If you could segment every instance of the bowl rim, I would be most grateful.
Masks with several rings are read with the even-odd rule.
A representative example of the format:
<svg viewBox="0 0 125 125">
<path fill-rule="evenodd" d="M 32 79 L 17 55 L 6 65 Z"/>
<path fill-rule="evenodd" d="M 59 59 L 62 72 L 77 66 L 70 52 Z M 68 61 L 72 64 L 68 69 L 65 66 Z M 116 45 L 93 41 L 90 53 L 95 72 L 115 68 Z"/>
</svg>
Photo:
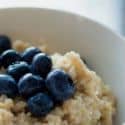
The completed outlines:
<svg viewBox="0 0 125 125">
<path fill-rule="evenodd" d="M 24 10 L 29 10 L 27 11 L 31 10 L 36 11 L 36 10 L 43 11 L 50 11 L 58 13 L 67 14 L 78 18 L 83 19 L 90 22 L 91 23 L 93 23 L 93 25 L 98 25 L 99 27 L 107 32 L 109 32 L 114 36 L 120 39 L 119 43 L 121 41 L 122 41 L 124 45 L 125 43 L 125 37 L 118 32 L 112 29 L 106 25 L 100 22 L 86 16 L 79 13 L 75 13 L 71 11 L 63 10 L 53 8 L 49 8 L 45 7 L 47 8 L 43 7 L 29 7 L 31 6 L 24 7 L 26 6 L 22 7 L 24 6 L 13 7 L 15 6 L 11 7 L 12 6 L 8 7 L 0 8 L 0 14 L 2 10 L 3 11 L 8 11 L 12 10 L 10 11 L 14 10 L 12 11 L 17 10 L 21 10 L 19 11 Z"/>
</svg>

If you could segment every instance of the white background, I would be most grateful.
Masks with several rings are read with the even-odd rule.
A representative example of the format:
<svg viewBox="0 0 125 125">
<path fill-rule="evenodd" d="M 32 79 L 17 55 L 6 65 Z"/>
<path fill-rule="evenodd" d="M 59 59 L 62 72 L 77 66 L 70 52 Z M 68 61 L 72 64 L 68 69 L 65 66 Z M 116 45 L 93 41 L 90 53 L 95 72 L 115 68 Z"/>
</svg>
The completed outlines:
<svg viewBox="0 0 125 125">
<path fill-rule="evenodd" d="M 125 25 L 124 22 L 125 21 L 124 18 L 125 18 L 124 11 L 125 11 L 124 6 L 125 0 L 0 0 L 0 6 L 1 8 L 8 7 L 16 7 L 23 6 L 28 7 L 26 6 L 33 7 L 39 7 L 59 9 L 63 10 L 70 11 L 81 14 L 88 17 L 93 19 L 107 26 L 117 32 L 124 34 L 123 31 L 124 30 L 123 25 Z"/>
</svg>

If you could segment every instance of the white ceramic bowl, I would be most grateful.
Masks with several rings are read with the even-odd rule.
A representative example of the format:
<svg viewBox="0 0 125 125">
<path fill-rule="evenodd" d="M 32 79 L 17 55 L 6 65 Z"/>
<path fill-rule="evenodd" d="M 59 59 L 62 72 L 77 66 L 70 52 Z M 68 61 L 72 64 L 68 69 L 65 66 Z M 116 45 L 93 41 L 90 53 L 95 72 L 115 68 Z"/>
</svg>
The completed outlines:
<svg viewBox="0 0 125 125">
<path fill-rule="evenodd" d="M 113 91 L 117 98 L 118 102 L 118 112 L 116 120 L 115 125 L 121 125 L 125 120 L 125 41 L 119 36 L 103 26 L 95 22 L 84 17 L 66 12 L 62 12 L 55 10 L 42 9 L 30 8 L 15 8 L 11 9 L 0 9 L 0 33 L 4 34 L 4 33 L 10 36 L 14 39 L 28 40 L 34 42 L 38 40 L 42 37 L 46 39 L 49 43 L 49 47 L 54 51 L 65 52 L 70 50 L 74 50 L 80 53 L 82 57 L 86 59 L 88 64 L 102 77 L 105 82 L 110 85 Z"/>
</svg>

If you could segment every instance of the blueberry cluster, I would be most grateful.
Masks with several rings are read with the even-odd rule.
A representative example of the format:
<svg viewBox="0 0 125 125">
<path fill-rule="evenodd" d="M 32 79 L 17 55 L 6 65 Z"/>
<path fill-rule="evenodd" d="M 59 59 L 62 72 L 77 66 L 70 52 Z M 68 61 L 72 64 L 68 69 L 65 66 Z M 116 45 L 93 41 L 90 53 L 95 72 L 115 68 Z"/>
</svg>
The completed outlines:
<svg viewBox="0 0 125 125">
<path fill-rule="evenodd" d="M 13 98 L 17 96 L 20 96 L 25 99 L 27 103 L 28 109 L 33 115 L 39 117 L 47 115 L 54 107 L 62 103 L 66 100 L 73 96 L 73 95 L 75 91 L 75 87 L 72 80 L 68 74 L 62 70 L 60 69 L 52 69 L 52 61 L 50 57 L 50 56 L 45 53 L 44 53 L 39 49 L 35 47 L 30 47 L 26 49 L 23 53 L 20 53 L 13 49 L 12 50 L 11 39 L 4 35 L 0 35 L 0 67 L 2 67 L 6 70 L 6 74 L 0 74 L 0 94 L 4 94 L 8 96 L 9 97 Z"/>
</svg>

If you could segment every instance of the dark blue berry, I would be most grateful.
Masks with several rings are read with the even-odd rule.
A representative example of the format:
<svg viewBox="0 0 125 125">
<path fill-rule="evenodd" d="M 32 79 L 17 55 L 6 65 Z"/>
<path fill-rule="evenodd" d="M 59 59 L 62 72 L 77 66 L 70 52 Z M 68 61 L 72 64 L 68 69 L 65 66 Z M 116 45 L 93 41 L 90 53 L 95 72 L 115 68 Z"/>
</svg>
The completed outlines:
<svg viewBox="0 0 125 125">
<path fill-rule="evenodd" d="M 21 57 L 19 53 L 12 49 L 10 49 L 5 51 L 4 51 L 1 56 L 2 60 L 2 65 L 3 63 L 4 68 L 6 68 L 13 63 L 17 61 L 20 61 L 21 59 Z"/>
<path fill-rule="evenodd" d="M 46 87 L 45 89 L 45 82 L 42 77 L 33 75 L 34 74 L 29 73 L 27 74 L 22 77 L 21 78 L 18 83 L 18 88 L 19 92 L 22 96 L 26 98 L 32 96 L 32 95 L 37 93 L 40 92 L 45 91 Z"/>
<path fill-rule="evenodd" d="M 25 62 L 17 62 L 15 63 L 10 65 L 7 70 L 7 74 L 10 75 L 17 81 L 25 74 L 30 72 L 30 70 L 29 65 Z"/>
<path fill-rule="evenodd" d="M 35 47 L 31 47 L 27 48 L 23 53 L 22 56 L 22 60 L 25 61 L 30 64 L 32 63 L 32 60 L 35 55 L 42 52 L 41 51 L 41 50 Z"/>
<path fill-rule="evenodd" d="M 62 102 L 66 100 L 72 96 L 73 96 L 73 95 L 75 91 L 75 87 L 72 80 L 71 79 L 68 74 L 63 71 L 59 69 L 54 69 L 56 70 L 51 71 L 48 75 L 46 79 L 46 86 L 50 93 L 53 97 L 56 102 Z"/>
<path fill-rule="evenodd" d="M 18 93 L 17 85 L 15 81 L 12 77 L 8 75 L 0 74 L 0 94 L 4 94 L 10 97 L 15 97 Z"/>
<path fill-rule="evenodd" d="M 0 54 L 6 50 L 11 49 L 11 42 L 10 38 L 4 35 L 0 35 Z"/>
<path fill-rule="evenodd" d="M 39 93 L 29 99 L 28 102 L 28 108 L 29 110 L 34 116 L 39 117 L 47 115 L 52 109 L 54 105 L 52 99 L 47 95 L 43 93 Z"/>
<path fill-rule="evenodd" d="M 50 57 L 43 53 L 41 53 L 37 54 L 33 59 L 32 64 L 32 70 L 34 74 L 37 74 L 43 77 L 47 77 L 46 76 L 50 71 L 52 67 L 52 62 Z"/>
</svg>

